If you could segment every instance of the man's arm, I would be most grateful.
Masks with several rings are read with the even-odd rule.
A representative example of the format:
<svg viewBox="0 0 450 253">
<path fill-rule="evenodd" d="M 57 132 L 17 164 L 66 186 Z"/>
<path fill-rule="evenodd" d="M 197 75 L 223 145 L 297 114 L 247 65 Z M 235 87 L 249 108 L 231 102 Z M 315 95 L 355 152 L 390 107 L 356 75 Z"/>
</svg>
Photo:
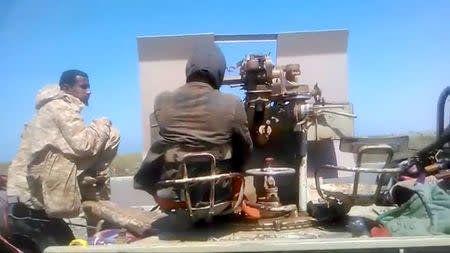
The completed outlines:
<svg viewBox="0 0 450 253">
<path fill-rule="evenodd" d="M 90 126 L 86 126 L 83 121 L 80 112 L 75 110 L 72 108 L 67 108 L 59 107 L 54 110 L 54 119 L 65 140 L 73 150 L 75 156 L 82 157 L 90 157 L 95 155 L 102 151 L 109 137 L 110 129 L 110 121 L 105 118 L 94 120 Z"/>
<path fill-rule="evenodd" d="M 233 155 L 233 168 L 237 171 L 242 172 L 243 166 L 250 156 L 253 146 L 252 140 L 249 132 L 248 125 L 247 115 L 244 106 L 240 100 L 235 103 L 235 120 L 232 127 L 233 129 L 232 137 Z"/>
</svg>

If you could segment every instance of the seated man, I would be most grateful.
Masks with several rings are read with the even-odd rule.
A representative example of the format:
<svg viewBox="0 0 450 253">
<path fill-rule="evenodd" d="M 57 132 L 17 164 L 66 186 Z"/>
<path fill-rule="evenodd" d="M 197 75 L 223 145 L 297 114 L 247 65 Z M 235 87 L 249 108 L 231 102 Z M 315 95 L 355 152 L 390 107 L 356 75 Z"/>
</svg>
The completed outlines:
<svg viewBox="0 0 450 253">
<path fill-rule="evenodd" d="M 224 77 L 224 73 L 226 65 L 224 57 L 220 49 L 216 46 L 197 48 L 187 62 L 186 69 L 186 75 L 187 83 L 179 88 L 172 92 L 165 92 L 157 96 L 154 107 L 154 115 L 159 128 L 158 139 L 154 140 L 140 169 L 134 178 L 135 182 L 135 188 L 145 190 L 154 196 L 156 200 L 160 199 L 179 200 L 179 195 L 175 189 L 163 189 L 156 191 L 155 187 L 157 182 L 167 179 L 175 179 L 180 177 L 179 166 L 173 158 L 179 152 L 183 154 L 191 152 L 208 152 L 214 154 L 218 161 L 217 166 L 220 172 L 241 172 L 244 164 L 250 154 L 252 147 L 252 141 L 249 133 L 246 113 L 242 101 L 236 96 L 221 93 L 219 89 Z M 201 184 L 191 188 L 191 198 L 193 202 L 209 200 L 205 193 L 209 190 L 209 185 Z M 209 175 L 209 164 L 195 164 L 193 168 L 188 168 L 189 177 Z M 231 195 L 230 183 L 224 182 L 216 190 L 216 199 L 220 200 Z M 231 159 L 224 154 L 231 151 Z"/>
<path fill-rule="evenodd" d="M 16 226 L 30 231 L 17 231 L 25 234 L 32 233 L 29 237 L 37 236 L 47 238 L 46 242 L 36 239 L 42 246 L 55 245 L 66 245 L 74 236 L 61 218 L 70 218 L 78 216 L 81 211 L 81 200 L 88 200 L 109 199 L 108 167 L 115 155 L 119 144 L 119 132 L 111 127 L 111 121 L 105 118 L 97 119 L 89 126 L 84 125 L 80 112 L 87 103 L 90 95 L 90 86 L 87 74 L 78 70 L 69 70 L 62 73 L 59 84 L 45 87 L 39 91 L 36 101 L 36 113 L 32 120 L 26 125 L 22 134 L 22 138 L 18 153 L 9 168 L 7 194 L 11 204 L 12 217 L 26 217 L 13 222 L 22 224 Z M 39 223 L 38 219 L 46 219 L 50 221 Z"/>
</svg>

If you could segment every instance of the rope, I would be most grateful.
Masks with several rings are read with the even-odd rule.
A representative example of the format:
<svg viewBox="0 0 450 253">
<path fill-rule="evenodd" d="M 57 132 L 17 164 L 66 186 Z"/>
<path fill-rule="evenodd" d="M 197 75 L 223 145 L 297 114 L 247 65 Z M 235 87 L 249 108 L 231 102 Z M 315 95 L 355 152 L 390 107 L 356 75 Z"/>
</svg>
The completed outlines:
<svg viewBox="0 0 450 253">
<path fill-rule="evenodd" d="M 41 222 L 52 222 L 51 220 L 47 219 L 36 218 L 30 217 L 20 217 L 16 216 L 13 214 L 9 214 L 9 216 L 15 219 L 20 220 L 29 220 Z M 89 228 L 95 229 L 98 227 L 88 225 L 73 223 L 69 221 L 70 222 L 66 222 L 66 224 L 74 226 Z"/>
</svg>

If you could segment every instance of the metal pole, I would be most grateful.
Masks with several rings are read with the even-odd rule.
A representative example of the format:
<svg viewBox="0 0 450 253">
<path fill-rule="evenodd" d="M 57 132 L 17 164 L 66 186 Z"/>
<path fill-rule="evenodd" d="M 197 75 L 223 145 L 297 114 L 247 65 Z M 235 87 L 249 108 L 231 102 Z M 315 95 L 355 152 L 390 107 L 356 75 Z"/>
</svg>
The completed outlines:
<svg viewBox="0 0 450 253">
<path fill-rule="evenodd" d="M 297 132 L 299 136 L 300 148 L 299 152 L 300 158 L 298 188 L 299 192 L 298 193 L 298 203 L 299 211 L 306 212 L 308 199 L 308 195 L 307 174 L 307 147 L 308 149 L 307 140 L 307 129 L 305 125 L 301 125 L 301 131 Z"/>
<path fill-rule="evenodd" d="M 450 86 L 448 87 L 446 87 L 442 92 L 439 97 L 437 107 L 437 126 L 436 135 L 436 137 L 438 141 L 441 136 L 445 128 L 444 124 L 444 120 L 445 104 L 447 99 L 450 94 Z"/>
<path fill-rule="evenodd" d="M 307 174 L 307 155 L 305 155 L 301 157 L 299 172 L 299 210 L 305 212 L 306 212 L 308 199 L 308 195 Z"/>
</svg>

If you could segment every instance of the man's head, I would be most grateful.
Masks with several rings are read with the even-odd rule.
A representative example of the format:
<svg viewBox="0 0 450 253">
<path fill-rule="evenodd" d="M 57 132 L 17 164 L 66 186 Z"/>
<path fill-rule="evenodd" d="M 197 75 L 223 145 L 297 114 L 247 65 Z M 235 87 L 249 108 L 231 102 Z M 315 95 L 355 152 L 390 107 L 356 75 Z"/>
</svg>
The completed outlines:
<svg viewBox="0 0 450 253">
<path fill-rule="evenodd" d="M 218 46 L 214 45 L 210 45 L 212 46 L 197 47 L 194 51 L 192 55 L 189 59 L 186 65 L 186 76 L 187 82 L 199 81 L 209 83 L 214 89 L 219 89 L 223 81 L 226 66 L 226 62 L 222 52 Z"/>
<path fill-rule="evenodd" d="M 85 104 L 88 105 L 89 97 L 91 93 L 89 81 L 87 74 L 79 70 L 67 70 L 62 73 L 59 84 L 61 90 L 77 98 Z"/>
</svg>

